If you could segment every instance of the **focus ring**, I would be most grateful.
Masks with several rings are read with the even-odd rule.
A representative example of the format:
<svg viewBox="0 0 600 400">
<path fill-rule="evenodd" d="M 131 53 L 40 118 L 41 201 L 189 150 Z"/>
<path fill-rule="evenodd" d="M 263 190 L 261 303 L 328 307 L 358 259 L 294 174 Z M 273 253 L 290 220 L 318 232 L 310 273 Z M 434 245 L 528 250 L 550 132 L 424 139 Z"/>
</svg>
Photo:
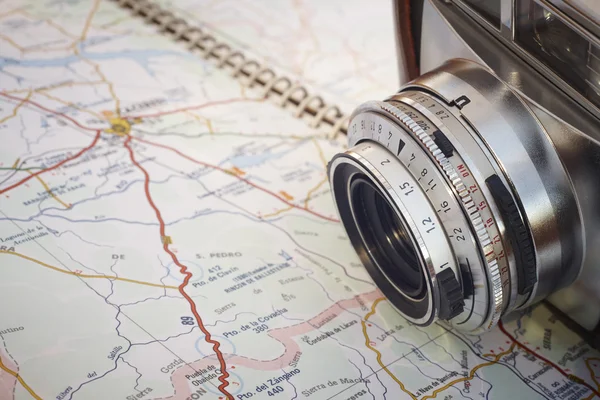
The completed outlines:
<svg viewBox="0 0 600 400">
<path fill-rule="evenodd" d="M 496 255 L 486 228 L 477 208 L 470 195 L 468 190 L 455 170 L 444 154 L 439 148 L 429 134 L 428 134 L 406 114 L 391 104 L 387 103 L 379 103 L 380 107 L 385 111 L 393 115 L 413 134 L 420 140 L 442 169 L 458 194 L 472 225 L 484 254 L 492 286 L 492 302 L 491 313 L 486 330 L 497 324 L 502 314 L 504 302 L 501 276 L 496 259 Z"/>
<path fill-rule="evenodd" d="M 463 146 L 467 146 L 470 150 L 462 149 L 470 159 L 466 160 L 458 149 L 448 159 L 459 174 L 465 187 L 469 189 L 468 193 L 480 214 L 481 219 L 478 226 L 486 230 L 490 241 L 486 243 L 485 256 L 488 263 L 494 258 L 496 264 L 495 271 L 488 271 L 490 287 L 496 271 L 499 273 L 502 290 L 502 314 L 508 309 L 514 309 L 514 305 L 518 303 L 517 279 L 511 279 L 511 276 L 516 277 L 517 273 L 515 266 L 511 264 L 509 258 L 511 253 L 505 253 L 501 233 L 500 224 L 504 225 L 493 197 L 486 184 L 484 186 L 485 176 L 496 173 L 488 158 L 484 153 L 479 154 L 480 148 L 476 141 L 468 142 L 472 136 L 460 120 L 444 105 L 433 97 L 420 92 L 410 92 L 403 92 L 401 96 L 392 98 L 399 106 L 411 109 L 416 115 L 415 120 L 419 123 L 425 121 L 440 135 L 444 137 L 448 134 Z M 490 299 L 500 297 L 497 293 L 489 292 Z M 488 163 L 487 170 L 480 162 Z M 478 156 L 479 161 L 474 161 L 473 156 Z M 479 178 L 475 177 L 474 173 L 479 174 Z M 461 140 L 457 135 L 462 135 Z"/>
</svg>

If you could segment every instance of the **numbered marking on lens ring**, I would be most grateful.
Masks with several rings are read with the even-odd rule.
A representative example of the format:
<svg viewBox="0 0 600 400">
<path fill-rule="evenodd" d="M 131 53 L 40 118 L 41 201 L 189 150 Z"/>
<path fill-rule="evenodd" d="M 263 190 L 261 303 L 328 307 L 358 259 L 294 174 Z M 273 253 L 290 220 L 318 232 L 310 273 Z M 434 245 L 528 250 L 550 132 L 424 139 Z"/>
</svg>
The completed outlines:
<svg viewBox="0 0 600 400">
<path fill-rule="evenodd" d="M 435 270 L 432 266 L 432 260 L 429 255 L 429 251 L 414 222 L 408 213 L 403 203 L 398 200 L 398 196 L 395 191 L 391 190 L 391 184 L 387 182 L 375 168 L 361 155 L 350 150 L 345 152 L 349 157 L 345 159 L 338 158 L 333 161 L 330 169 L 334 171 L 337 166 L 343 163 L 353 164 L 356 168 L 373 177 L 374 181 L 391 204 L 395 204 L 403 216 L 407 216 L 404 220 L 412 234 L 417 244 L 419 254 L 421 255 L 420 260 L 422 259 L 427 269 L 425 284 L 427 288 L 428 308 L 424 317 L 412 322 L 426 324 L 433 319 L 434 312 L 435 296 L 437 297 L 435 286 Z M 381 272 L 396 289 L 399 293 L 403 293 L 389 277 L 384 270 L 380 268 Z M 370 144 L 365 143 L 363 153 Z M 351 212 L 354 214 L 352 207 L 352 203 L 350 203 Z M 335 198 L 335 190 L 333 194 Z"/>
<path fill-rule="evenodd" d="M 413 182 L 412 175 L 392 153 L 376 145 L 372 145 L 368 142 L 362 142 L 346 153 L 365 165 L 371 172 L 375 170 L 379 176 L 378 180 L 383 192 L 393 193 L 388 199 L 395 204 L 418 242 L 422 243 L 421 253 L 429 259 L 428 273 L 431 278 L 432 284 L 430 291 L 432 295 L 437 296 L 436 275 L 445 269 L 450 268 L 455 274 L 459 270 L 450 244 L 435 209 L 431 205 L 423 192 L 418 185 L 412 184 L 406 185 L 407 182 Z"/>
<path fill-rule="evenodd" d="M 437 128 L 431 122 L 424 118 L 413 108 L 407 107 L 415 116 L 407 121 L 409 128 L 425 145 L 436 159 L 455 188 L 462 202 L 465 211 L 470 218 L 488 265 L 488 278 L 492 289 L 489 294 L 493 307 L 487 326 L 487 330 L 496 324 L 500 317 L 504 308 L 504 302 L 508 297 L 508 293 L 502 283 L 502 275 L 499 270 L 498 261 L 500 257 L 505 258 L 503 251 L 499 256 L 495 250 L 494 245 L 485 226 L 481 213 L 490 211 L 486 198 L 480 195 L 481 191 L 470 171 L 457 153 L 453 158 L 455 162 L 460 159 L 457 169 L 441 152 L 422 127 L 427 127 L 434 132 Z M 393 112 L 402 111 L 391 105 L 386 104 L 382 107 L 391 108 L 387 111 Z M 401 107 L 406 107 L 401 103 L 393 103 Z M 506 273 L 507 284 L 510 282 Z M 469 190 L 469 186 L 473 188 L 473 192 Z M 464 184 L 469 181 L 469 185 Z"/>
<path fill-rule="evenodd" d="M 403 148 L 397 156 L 412 175 L 412 179 L 403 183 L 400 189 L 403 195 L 407 196 L 419 189 L 424 192 L 435 209 L 445 232 L 453 248 L 457 261 L 470 275 L 470 279 L 462 284 L 470 286 L 465 289 L 472 294 L 465 302 L 464 312 L 452 319 L 452 324 L 467 324 L 461 329 L 468 330 L 474 330 L 484 323 L 487 316 L 489 304 L 487 285 L 487 275 L 484 270 L 476 241 L 468 222 L 456 198 L 446 183 L 444 177 L 435 164 L 427 155 L 424 150 L 409 133 L 398 127 L 382 116 L 370 113 L 364 113 L 357 116 L 353 122 L 360 126 L 366 126 L 365 130 L 361 130 L 364 138 L 372 137 L 369 127 L 383 125 L 388 133 L 384 141 L 378 140 L 389 149 Z M 458 281 L 462 282 L 462 271 L 454 271 Z M 382 171 L 384 166 L 388 167 L 389 163 L 384 163 L 380 169 Z"/>
<path fill-rule="evenodd" d="M 509 298 L 510 293 L 509 289 L 510 281 L 508 264 L 492 212 L 486 199 L 473 175 L 464 161 L 456 151 L 450 159 L 445 157 L 422 128 L 427 126 L 429 130 L 434 131 L 441 128 L 427 119 L 414 108 L 396 101 L 391 105 L 385 104 L 384 107 L 391 107 L 390 111 L 411 112 L 411 118 L 416 126 L 412 126 L 413 133 L 423 141 L 428 141 L 426 145 L 432 153 L 437 152 L 434 156 L 459 195 L 465 211 L 469 217 L 479 240 L 480 245 L 488 266 L 488 277 L 491 289 L 489 294 L 493 307 L 487 330 L 497 323 L 504 309 L 505 303 Z M 414 99 L 424 101 L 426 95 L 419 93 Z"/>
<path fill-rule="evenodd" d="M 356 116 L 351 126 L 365 127 L 365 129 L 358 128 L 356 138 L 371 139 L 380 137 L 369 132 L 371 126 L 381 126 L 389 133 L 382 142 L 379 138 L 379 143 L 390 149 L 403 148 L 397 157 L 404 166 L 410 172 L 411 177 L 399 186 L 401 197 L 408 196 L 419 190 L 426 195 L 428 204 L 432 204 L 441 223 L 446 236 L 450 241 L 457 261 L 466 269 L 470 269 L 470 280 L 462 283 L 469 286 L 466 290 L 473 294 L 465 301 L 465 311 L 451 320 L 451 324 L 466 324 L 461 328 L 465 330 L 474 331 L 484 323 L 488 315 L 489 301 L 487 287 L 488 283 L 475 238 L 467 220 L 458 201 L 446 183 L 444 177 L 435 164 L 428 156 L 425 151 L 409 133 L 381 115 L 367 112 Z M 391 170 L 390 164 L 387 160 L 383 160 L 381 166 L 376 167 L 383 173 L 383 167 Z M 462 272 L 459 267 L 454 271 L 458 281 L 462 281 Z M 352 139 L 350 144 L 355 143 Z"/>
<path fill-rule="evenodd" d="M 349 140 L 350 145 L 366 138 L 373 139 L 390 148 L 394 148 L 394 135 L 388 140 L 382 141 L 380 135 L 375 135 L 369 131 L 370 124 L 359 118 L 369 110 L 381 110 L 411 134 L 412 140 L 421 143 L 423 150 L 429 152 L 430 156 L 425 155 L 426 159 L 433 158 L 441 167 L 446 175 L 453 178 L 447 180 L 456 187 L 463 181 L 454 170 L 453 166 L 437 147 L 431 138 L 422 127 L 435 131 L 423 117 L 418 123 L 412 121 L 412 117 L 418 117 L 417 113 L 407 115 L 399 109 L 381 102 L 371 102 L 362 108 L 363 113 L 358 113 L 352 121 Z M 496 323 L 502 312 L 505 298 L 503 294 L 502 283 L 494 249 L 480 216 L 476 206 L 465 207 L 466 200 L 473 200 L 463 190 L 461 200 L 464 209 L 474 226 L 482 225 L 475 231 L 482 253 L 485 254 L 486 270 L 477 266 L 471 270 L 474 279 L 478 278 L 477 288 L 483 289 L 475 291 L 476 302 L 481 301 L 487 306 L 491 303 L 493 307 L 487 307 L 486 311 L 481 310 L 486 317 L 481 327 L 471 331 L 476 332 L 488 329 Z M 416 158 L 411 154 L 408 159 L 401 157 L 407 168 L 411 169 Z M 471 326 L 464 326 L 463 329 L 470 330 Z M 388 120 L 382 116 L 378 117 L 386 122 Z M 473 270 L 480 273 L 473 274 Z M 382 130 L 386 128 L 382 125 Z M 480 256 L 475 259 L 480 260 Z"/>
<path fill-rule="evenodd" d="M 502 244 L 499 226 L 494 214 L 492 209 L 493 199 L 487 201 L 485 195 L 485 188 L 478 187 L 476 178 L 467 167 L 468 177 L 461 173 L 461 177 L 465 186 L 476 205 L 484 204 L 488 207 L 478 207 L 482 218 L 480 222 L 487 231 L 495 252 L 502 282 L 503 295 L 508 301 L 510 310 L 517 304 L 517 281 L 510 279 L 511 272 L 514 276 L 517 271 L 510 271 L 509 261 Z M 419 92 L 408 92 L 394 98 L 422 112 L 421 118 L 428 119 L 449 137 L 453 137 L 452 132 L 462 131 L 464 137 L 460 144 L 471 145 L 467 142 L 472 136 L 460 122 L 437 102 L 428 96 Z M 488 172 L 484 177 L 496 172 L 486 156 L 482 153 L 482 157 L 478 157 L 476 165 L 478 168 L 487 168 Z M 448 160 L 456 168 L 468 165 L 459 153 L 456 158 L 452 157 Z M 479 145 L 473 141 L 471 148 L 472 157 L 477 157 L 476 151 L 481 152 Z"/>
<path fill-rule="evenodd" d="M 455 138 L 469 155 L 472 164 L 480 173 L 479 177 L 482 182 L 487 176 L 498 173 L 490 163 L 489 159 L 481 150 L 478 143 L 473 140 L 471 135 L 459 120 L 435 100 L 418 92 L 406 92 L 399 95 L 393 99 L 405 103 L 421 112 L 424 118 L 428 119 L 449 138 Z M 498 256 L 498 263 L 503 284 L 503 294 L 509 298 L 508 304 L 505 309 L 511 310 L 524 300 L 517 292 L 517 279 L 510 279 L 510 276 L 516 276 L 516 272 L 509 262 L 508 257 L 504 256 L 500 232 L 504 221 L 495 219 L 498 214 L 498 210 L 493 208 L 494 204 L 493 199 L 484 185 L 478 193 L 472 193 L 472 197 L 481 196 L 485 201 L 487 192 L 489 207 L 480 211 L 484 225 L 494 246 L 495 251 Z M 459 155 L 456 160 L 448 159 L 454 165 L 470 165 Z M 472 172 L 465 183 L 470 190 L 472 185 L 468 181 L 478 181 Z M 460 139 L 455 134 L 461 134 Z M 477 205 L 480 199 L 475 199 Z"/>
</svg>

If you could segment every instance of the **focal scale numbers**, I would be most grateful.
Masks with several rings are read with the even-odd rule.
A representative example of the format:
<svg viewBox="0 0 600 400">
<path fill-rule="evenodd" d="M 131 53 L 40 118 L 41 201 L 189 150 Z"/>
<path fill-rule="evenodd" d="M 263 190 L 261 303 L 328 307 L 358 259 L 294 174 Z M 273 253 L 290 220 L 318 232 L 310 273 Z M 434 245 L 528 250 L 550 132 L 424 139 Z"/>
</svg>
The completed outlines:
<svg viewBox="0 0 600 400">
<path fill-rule="evenodd" d="M 387 153 L 386 161 L 395 156 L 402 166 L 391 168 L 393 163 L 387 162 L 381 164 L 375 163 L 378 171 L 389 183 L 402 177 L 397 184 L 390 184 L 402 202 L 406 203 L 418 193 L 418 200 L 414 206 L 415 210 L 406 212 L 416 220 L 425 243 L 433 232 L 437 231 L 445 240 L 428 246 L 429 254 L 438 253 L 443 246 L 449 247 L 451 261 L 445 260 L 433 267 L 441 272 L 440 266 L 456 265 L 452 269 L 457 279 L 470 295 L 464 299 L 465 303 L 464 311 L 452 320 L 452 324 L 467 324 L 467 330 L 476 330 L 480 327 L 489 323 L 486 318 L 490 304 L 487 287 L 489 283 L 478 251 L 477 240 L 473 233 L 457 199 L 449 188 L 442 173 L 423 147 L 420 141 L 410 133 L 393 124 L 389 119 L 378 113 L 366 112 L 353 120 L 349 144 L 365 143 L 364 152 L 372 152 L 373 146 L 367 145 L 372 140 L 382 145 L 387 149 L 400 149 L 396 155 Z M 423 123 L 413 124 L 415 129 L 431 131 L 430 126 Z M 428 209 L 430 215 L 415 217 L 422 209 Z M 382 137 L 377 134 L 380 124 L 383 131 L 390 132 Z M 412 122 L 408 115 L 395 115 L 395 118 L 404 116 L 408 124 Z M 375 125 L 374 131 L 368 128 Z"/>
</svg>

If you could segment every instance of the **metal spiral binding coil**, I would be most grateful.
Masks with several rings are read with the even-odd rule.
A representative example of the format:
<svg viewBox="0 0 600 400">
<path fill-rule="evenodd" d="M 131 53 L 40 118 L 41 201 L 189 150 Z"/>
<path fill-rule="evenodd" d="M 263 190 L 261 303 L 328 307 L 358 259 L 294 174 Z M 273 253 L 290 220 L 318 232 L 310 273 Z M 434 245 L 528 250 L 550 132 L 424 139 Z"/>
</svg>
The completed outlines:
<svg viewBox="0 0 600 400">
<path fill-rule="evenodd" d="M 279 76 L 271 69 L 254 60 L 250 60 L 241 52 L 233 49 L 227 44 L 219 40 L 202 28 L 191 26 L 185 19 L 178 17 L 149 0 L 114 0 L 122 7 L 128 9 L 135 15 L 144 18 L 147 22 L 158 26 L 160 32 L 167 34 L 176 41 L 188 42 L 190 51 L 199 50 L 205 59 L 215 59 L 218 68 L 230 68 L 233 77 L 242 80 L 245 86 L 250 87 L 257 85 L 262 86 L 264 98 L 275 95 L 279 98 L 277 102 L 282 107 L 293 107 L 295 116 L 300 118 L 306 115 L 311 116 L 310 126 L 315 128 L 324 123 L 332 127 L 331 136 L 335 137 L 338 133 L 347 134 L 347 127 L 348 119 L 336 105 L 328 105 L 319 95 L 311 95 L 305 87 L 295 84 L 287 77 Z"/>
</svg>

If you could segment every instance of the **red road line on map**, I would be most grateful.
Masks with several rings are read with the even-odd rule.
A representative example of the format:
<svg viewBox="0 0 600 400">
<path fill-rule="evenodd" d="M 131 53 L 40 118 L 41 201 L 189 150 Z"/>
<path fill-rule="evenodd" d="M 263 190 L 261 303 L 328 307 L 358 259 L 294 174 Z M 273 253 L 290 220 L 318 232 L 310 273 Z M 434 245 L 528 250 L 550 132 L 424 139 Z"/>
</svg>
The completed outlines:
<svg viewBox="0 0 600 400">
<path fill-rule="evenodd" d="M 502 321 L 499 321 L 498 326 L 501 331 L 513 342 L 518 346 L 525 350 L 544 362 L 550 365 L 569 380 L 573 381 L 571 378 L 572 376 L 580 380 L 575 383 L 579 383 L 585 386 L 590 390 L 597 396 L 600 397 L 600 392 L 582 379 L 566 372 L 556 364 L 538 353 L 532 350 L 528 347 L 519 341 L 505 329 Z"/>
<path fill-rule="evenodd" d="M 206 107 L 213 106 L 228 104 L 238 102 L 253 102 L 262 101 L 262 99 L 236 98 L 229 99 L 209 102 L 202 104 L 194 106 L 185 107 L 177 109 L 171 110 L 162 111 L 154 113 L 143 115 L 127 115 L 126 118 L 142 118 L 140 119 L 146 118 L 161 117 L 159 116 L 167 115 L 179 112 L 201 109 Z"/>
<path fill-rule="evenodd" d="M 136 160 L 133 151 L 129 145 L 131 141 L 132 137 L 128 136 L 123 145 L 129 153 L 132 163 L 144 174 L 144 186 L 145 194 L 149 204 L 155 213 L 160 227 L 160 235 L 163 242 L 163 248 L 165 252 L 169 254 L 175 264 L 180 268 L 180 272 L 185 276 L 184 280 L 179 287 L 179 291 L 183 297 L 187 300 L 190 305 L 191 309 L 200 329 L 205 336 L 205 341 L 213 345 L 213 350 L 219 361 L 221 373 L 221 375 L 218 379 L 221 383 L 218 388 L 228 399 L 235 399 L 225 388 L 229 385 L 227 379 L 230 375 L 226 370 L 226 364 L 222 353 L 219 348 L 221 343 L 211 338 L 211 335 L 204 325 L 194 302 L 188 294 L 184 290 L 192 276 L 185 265 L 181 264 L 176 255 L 168 248 L 169 242 L 166 238 L 165 224 L 160 211 L 155 204 L 150 194 L 149 186 L 150 182 L 150 177 L 148 173 Z"/>
<path fill-rule="evenodd" d="M 91 144 L 84 148 L 74 155 L 65 159 L 62 161 L 50 167 L 43 169 L 31 174 L 25 178 L 5 188 L 0 190 L 0 195 L 21 185 L 25 183 L 31 179 L 43 173 L 51 171 L 63 165 L 68 162 L 73 160 L 81 156 L 82 154 L 91 149 L 96 145 L 100 137 L 101 131 L 97 129 L 94 139 Z"/>
<path fill-rule="evenodd" d="M 339 220 L 327 216 L 290 202 L 277 194 L 244 178 L 230 172 L 223 168 L 193 158 L 172 147 L 165 145 L 153 142 L 137 137 L 133 138 L 133 139 L 140 142 L 172 151 L 184 158 L 194 163 L 220 171 L 238 179 L 253 187 L 274 197 L 291 207 L 305 211 L 317 217 L 333 222 L 339 222 Z"/>
<path fill-rule="evenodd" d="M 224 354 L 231 366 L 240 366 L 261 371 L 279 371 L 290 366 L 291 362 L 298 352 L 303 351 L 294 337 L 299 337 L 319 329 L 326 323 L 332 323 L 332 320 L 341 316 L 351 308 L 358 308 L 384 295 L 377 289 L 370 292 L 357 295 L 349 299 L 340 300 L 327 308 L 317 315 L 294 325 L 270 329 L 266 332 L 270 338 L 276 341 L 283 348 L 283 352 L 274 358 L 265 360 L 234 354 Z M 191 394 L 189 382 L 185 375 L 205 368 L 212 364 L 213 356 L 205 356 L 198 360 L 176 367 L 171 376 L 171 381 L 175 389 L 174 394 L 160 400 L 184 400 L 189 399 Z"/>
<path fill-rule="evenodd" d="M 74 124 L 82 129 L 97 132 L 98 130 L 93 128 L 87 127 L 81 124 L 73 118 L 63 113 L 45 107 L 40 104 L 29 99 L 25 99 L 4 93 L 0 93 L 3 96 L 11 99 L 16 101 L 25 102 L 33 105 L 49 113 L 65 118 Z"/>
<path fill-rule="evenodd" d="M 97 143 L 100 137 L 101 131 L 99 130 L 90 128 L 80 124 L 79 122 L 63 113 L 58 112 L 45 107 L 29 99 L 24 99 L 4 93 L 0 93 L 0 95 L 11 99 L 17 101 L 29 103 L 47 112 L 67 119 L 82 129 L 93 131 L 95 132 L 95 136 L 91 144 L 72 156 L 48 168 L 40 170 L 19 181 L 12 185 L 0 190 L 0 195 L 21 185 L 33 178 L 43 173 L 51 171 L 79 157 L 84 153 L 94 147 Z"/>
</svg>

